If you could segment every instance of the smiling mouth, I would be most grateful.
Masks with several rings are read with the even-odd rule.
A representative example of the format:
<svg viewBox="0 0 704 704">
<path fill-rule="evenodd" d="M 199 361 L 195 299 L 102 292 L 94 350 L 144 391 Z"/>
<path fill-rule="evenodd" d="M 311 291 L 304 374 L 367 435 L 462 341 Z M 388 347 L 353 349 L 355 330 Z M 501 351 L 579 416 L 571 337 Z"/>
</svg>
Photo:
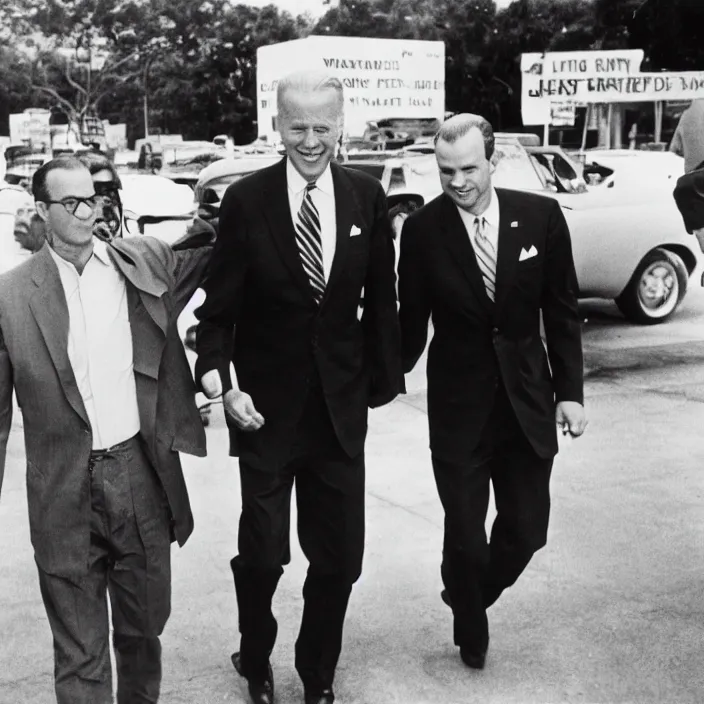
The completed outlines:
<svg viewBox="0 0 704 704">
<path fill-rule="evenodd" d="M 322 157 L 322 152 L 317 154 L 315 153 L 311 154 L 299 152 L 299 153 L 305 161 L 313 162 L 318 160 L 321 155 Z"/>
</svg>

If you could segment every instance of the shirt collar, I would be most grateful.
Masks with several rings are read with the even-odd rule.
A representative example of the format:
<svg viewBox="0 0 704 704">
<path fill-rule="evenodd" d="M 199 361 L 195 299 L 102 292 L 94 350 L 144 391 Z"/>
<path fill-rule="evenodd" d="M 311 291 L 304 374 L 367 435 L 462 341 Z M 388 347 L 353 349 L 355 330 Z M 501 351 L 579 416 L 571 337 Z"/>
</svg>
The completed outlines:
<svg viewBox="0 0 704 704">
<path fill-rule="evenodd" d="M 107 244 L 103 241 L 94 237 L 93 240 L 93 257 L 103 265 L 112 267 L 112 263 L 107 250 Z M 67 267 L 75 271 L 75 266 L 56 253 L 54 249 L 50 246 L 47 246 L 52 257 L 58 266 L 66 268 Z"/>
<path fill-rule="evenodd" d="M 481 215 L 489 226 L 498 230 L 499 224 L 499 208 L 498 197 L 494 188 L 491 188 L 491 199 L 487 208 Z"/>
<path fill-rule="evenodd" d="M 108 254 L 107 245 L 104 241 L 94 237 L 93 242 L 93 253 L 96 259 L 106 266 L 112 266 L 112 262 Z"/>
<path fill-rule="evenodd" d="M 304 191 L 308 183 L 300 174 L 292 163 L 290 159 L 287 159 L 286 166 L 286 171 L 288 188 L 295 194 L 299 194 Z M 330 164 L 328 164 L 326 168 L 316 182 L 316 188 L 327 195 L 333 195 L 334 191 L 332 175 Z"/>
</svg>

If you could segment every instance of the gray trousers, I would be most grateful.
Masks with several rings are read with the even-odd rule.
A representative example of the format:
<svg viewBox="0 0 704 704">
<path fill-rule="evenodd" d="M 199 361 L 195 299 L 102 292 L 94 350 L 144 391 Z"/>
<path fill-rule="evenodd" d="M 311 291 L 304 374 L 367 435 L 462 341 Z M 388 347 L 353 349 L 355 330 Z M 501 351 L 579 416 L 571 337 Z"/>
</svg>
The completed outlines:
<svg viewBox="0 0 704 704">
<path fill-rule="evenodd" d="M 117 704 L 153 703 L 158 701 L 161 681 L 161 647 L 159 639 L 170 613 L 171 584 L 169 511 L 163 491 L 138 436 L 107 450 L 92 453 L 89 467 L 91 500 L 90 549 L 87 572 L 77 583 L 39 570 L 40 589 L 53 635 L 55 655 L 55 689 L 58 704 L 112 704 L 112 677 L 109 649 L 108 593 L 112 610 L 113 638 L 117 670 Z"/>
</svg>

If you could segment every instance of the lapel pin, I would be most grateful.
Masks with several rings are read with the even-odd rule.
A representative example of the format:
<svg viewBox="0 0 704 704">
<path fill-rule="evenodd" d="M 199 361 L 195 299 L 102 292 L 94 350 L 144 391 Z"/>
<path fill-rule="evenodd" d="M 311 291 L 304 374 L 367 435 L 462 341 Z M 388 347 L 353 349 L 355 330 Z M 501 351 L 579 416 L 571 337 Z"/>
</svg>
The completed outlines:
<svg viewBox="0 0 704 704">
<path fill-rule="evenodd" d="M 518 221 L 512 221 L 510 225 L 511 228 L 515 228 L 518 227 Z"/>
</svg>

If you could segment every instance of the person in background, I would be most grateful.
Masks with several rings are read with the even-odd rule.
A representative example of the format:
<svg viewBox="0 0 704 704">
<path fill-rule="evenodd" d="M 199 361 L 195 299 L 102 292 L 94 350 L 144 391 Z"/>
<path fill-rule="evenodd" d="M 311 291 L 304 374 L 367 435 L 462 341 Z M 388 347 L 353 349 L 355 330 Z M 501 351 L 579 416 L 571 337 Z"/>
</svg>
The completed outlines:
<svg viewBox="0 0 704 704">
<path fill-rule="evenodd" d="M 205 285 L 206 299 L 198 312 L 196 377 L 209 398 L 223 393 L 231 439 L 231 453 L 238 453 L 242 495 L 237 554 L 231 561 L 239 613 L 240 648 L 233 656 L 234 667 L 246 679 L 253 704 L 272 704 L 275 683 L 270 658 L 278 631 L 271 604 L 284 566 L 289 562 L 290 501 L 295 482 L 299 541 L 310 564 L 303 589 L 303 614 L 295 651 L 295 665 L 303 683 L 305 704 L 333 704 L 333 682 L 342 644 L 343 625 L 352 588 L 361 573 L 364 547 L 365 455 L 368 409 L 390 403 L 403 388 L 395 285 L 394 248 L 384 191 L 379 181 L 361 172 L 344 169 L 333 158 L 342 123 L 344 102 L 341 81 L 325 74 L 300 72 L 281 79 L 277 90 L 278 122 L 287 158 L 229 185 L 221 204 L 218 236 Z M 364 310 L 358 320 L 358 305 L 364 289 Z M 233 387 L 229 369 L 233 362 L 237 384 Z"/>
<path fill-rule="evenodd" d="M 432 463 L 438 492 L 446 517 L 441 573 L 445 588 L 441 596 L 453 611 L 455 642 L 467 667 L 483 669 L 489 644 L 487 609 L 518 579 L 536 551 L 546 544 L 550 506 L 549 480 L 558 446 L 556 424 L 573 437 L 579 437 L 587 426 L 583 404 L 583 361 L 577 283 L 568 228 L 558 202 L 548 197 L 492 187 L 494 136 L 490 123 L 478 115 L 458 114 L 443 123 L 436 137 L 435 151 L 443 193 L 407 218 L 402 229 L 399 268 L 399 298 L 405 372 L 411 371 L 425 349 L 431 315 L 434 331 L 427 356 L 428 414 Z M 484 531 L 491 485 L 497 512 L 489 542 Z M 540 334 L 541 314 L 544 321 L 547 354 Z"/>
<path fill-rule="evenodd" d="M 36 253 L 43 247 L 45 240 L 45 226 L 44 222 L 36 211 L 34 205 L 27 207 L 18 208 L 15 215 L 14 229 L 13 233 L 15 239 L 22 249 L 32 254 Z"/>
<path fill-rule="evenodd" d="M 104 242 L 93 235 L 100 204 L 89 169 L 73 156 L 56 158 L 39 168 L 32 179 L 37 212 L 46 225 L 46 243 L 34 256 L 0 276 L 0 488 L 13 412 L 13 389 L 22 412 L 27 462 L 27 499 L 31 537 L 42 596 L 54 640 L 56 698 L 59 704 L 113 704 L 108 603 L 110 599 L 117 678 L 117 704 L 157 703 L 162 677 L 160 636 L 171 610 L 171 542 L 185 543 L 194 528 L 179 452 L 205 456 L 205 436 L 194 398 L 195 387 L 175 323 L 181 309 L 200 282 L 212 248 L 190 248 L 177 252 L 157 239 L 145 236 Z"/>
<path fill-rule="evenodd" d="M 681 116 L 670 145 L 670 151 L 684 158 L 684 165 L 685 173 L 691 172 L 704 164 L 704 99 L 692 100 L 691 105 L 685 110 Z"/>
<path fill-rule="evenodd" d="M 94 235 L 107 242 L 124 235 L 123 208 L 119 192 L 122 187 L 122 184 L 114 164 L 108 156 L 99 151 L 87 151 L 78 153 L 75 157 L 88 168 L 91 174 L 96 194 L 101 202 L 96 217 Z"/>
</svg>

